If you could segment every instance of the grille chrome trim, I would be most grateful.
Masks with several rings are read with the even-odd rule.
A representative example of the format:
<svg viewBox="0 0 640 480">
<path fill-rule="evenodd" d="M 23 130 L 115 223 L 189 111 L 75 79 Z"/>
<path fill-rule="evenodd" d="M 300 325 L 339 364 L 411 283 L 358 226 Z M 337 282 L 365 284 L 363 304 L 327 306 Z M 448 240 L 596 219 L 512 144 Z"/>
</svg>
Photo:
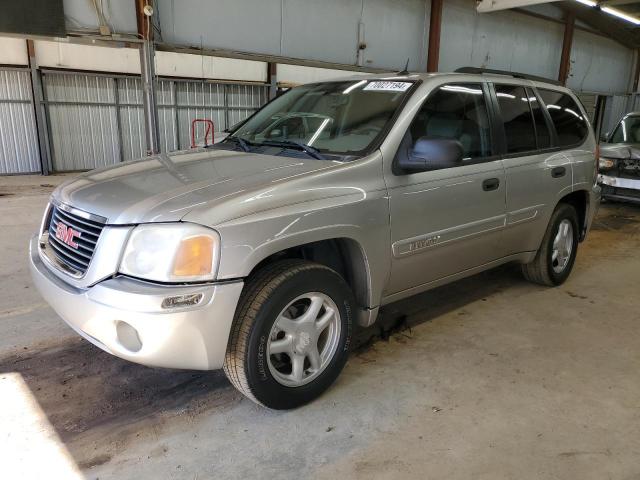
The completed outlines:
<svg viewBox="0 0 640 480">
<path fill-rule="evenodd" d="M 64 223 L 68 222 L 72 222 L 83 225 L 83 227 L 76 226 L 75 229 L 84 233 L 99 235 L 100 231 L 95 225 L 90 223 L 87 221 L 74 217 L 70 214 L 63 211 L 55 207 L 54 211 L 54 215 L 60 220 Z"/>
<path fill-rule="evenodd" d="M 48 259 L 58 268 L 77 279 L 82 278 L 86 273 L 94 255 L 98 240 L 107 221 L 102 217 L 88 213 L 58 202 L 52 202 L 46 233 L 41 240 L 42 249 Z M 73 248 L 56 237 L 56 230 L 60 222 L 81 234 L 73 239 L 79 247 Z"/>
<path fill-rule="evenodd" d="M 109 221 L 107 218 L 78 209 L 70 206 L 55 199 L 52 199 L 51 201 L 53 205 L 59 209 L 85 219 L 90 220 L 98 223 L 105 224 Z"/>
</svg>

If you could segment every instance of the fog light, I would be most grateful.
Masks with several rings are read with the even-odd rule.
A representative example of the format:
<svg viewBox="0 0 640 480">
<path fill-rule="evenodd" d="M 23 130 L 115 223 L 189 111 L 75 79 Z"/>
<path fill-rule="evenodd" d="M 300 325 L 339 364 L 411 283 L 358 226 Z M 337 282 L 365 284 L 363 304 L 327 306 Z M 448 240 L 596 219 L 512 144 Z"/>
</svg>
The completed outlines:
<svg viewBox="0 0 640 480">
<path fill-rule="evenodd" d="M 134 352 L 138 352 L 142 348 L 142 344 L 138 334 L 137 330 L 129 324 L 123 321 L 116 321 L 116 329 L 118 340 L 122 346 L 123 346 L 128 350 Z"/>
<path fill-rule="evenodd" d="M 162 308 L 166 309 L 196 305 L 201 301 L 203 297 L 203 293 L 192 294 L 169 297 L 166 297 L 161 304 Z"/>
</svg>

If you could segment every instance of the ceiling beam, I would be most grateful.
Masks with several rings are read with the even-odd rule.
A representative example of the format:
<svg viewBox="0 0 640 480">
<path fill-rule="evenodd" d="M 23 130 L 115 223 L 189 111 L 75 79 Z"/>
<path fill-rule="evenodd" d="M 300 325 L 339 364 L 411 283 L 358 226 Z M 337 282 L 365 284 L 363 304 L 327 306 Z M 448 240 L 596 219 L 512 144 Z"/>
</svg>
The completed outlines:
<svg viewBox="0 0 640 480">
<path fill-rule="evenodd" d="M 477 10 L 479 13 L 483 13 L 528 6 L 531 5 L 554 2 L 559 0 L 480 0 L 477 4 Z"/>
</svg>

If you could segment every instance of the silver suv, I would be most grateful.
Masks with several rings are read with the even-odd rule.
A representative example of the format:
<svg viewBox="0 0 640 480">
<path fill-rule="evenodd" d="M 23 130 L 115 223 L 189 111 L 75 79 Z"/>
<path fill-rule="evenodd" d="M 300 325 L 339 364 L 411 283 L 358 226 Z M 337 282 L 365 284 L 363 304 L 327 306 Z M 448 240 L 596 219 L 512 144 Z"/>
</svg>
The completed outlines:
<svg viewBox="0 0 640 480">
<path fill-rule="evenodd" d="M 422 74 L 374 75 L 299 86 L 272 101 L 213 146 L 151 157 L 85 173 L 58 188 L 51 196 L 40 230 L 30 243 L 32 277 L 44 298 L 77 333 L 104 350 L 125 359 L 151 366 L 206 370 L 223 368 L 233 385 L 255 402 L 276 409 L 294 408 L 317 397 L 336 379 L 346 362 L 355 324 L 372 326 L 381 306 L 507 262 L 519 262 L 527 279 L 550 287 L 564 282 L 572 269 L 579 241 L 584 240 L 600 200 L 596 180 L 596 142 L 583 109 L 571 91 L 553 84 L 516 76 L 475 73 L 471 74 Z"/>
</svg>

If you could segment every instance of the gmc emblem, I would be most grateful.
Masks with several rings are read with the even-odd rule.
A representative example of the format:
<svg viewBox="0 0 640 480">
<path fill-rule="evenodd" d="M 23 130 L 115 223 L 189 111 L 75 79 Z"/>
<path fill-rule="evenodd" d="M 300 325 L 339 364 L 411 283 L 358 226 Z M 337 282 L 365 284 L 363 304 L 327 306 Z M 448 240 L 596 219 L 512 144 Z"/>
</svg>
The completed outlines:
<svg viewBox="0 0 640 480">
<path fill-rule="evenodd" d="M 81 232 L 77 231 L 59 221 L 56 227 L 55 237 L 74 249 L 78 249 L 78 244 L 74 240 L 75 237 L 81 237 Z"/>
</svg>

